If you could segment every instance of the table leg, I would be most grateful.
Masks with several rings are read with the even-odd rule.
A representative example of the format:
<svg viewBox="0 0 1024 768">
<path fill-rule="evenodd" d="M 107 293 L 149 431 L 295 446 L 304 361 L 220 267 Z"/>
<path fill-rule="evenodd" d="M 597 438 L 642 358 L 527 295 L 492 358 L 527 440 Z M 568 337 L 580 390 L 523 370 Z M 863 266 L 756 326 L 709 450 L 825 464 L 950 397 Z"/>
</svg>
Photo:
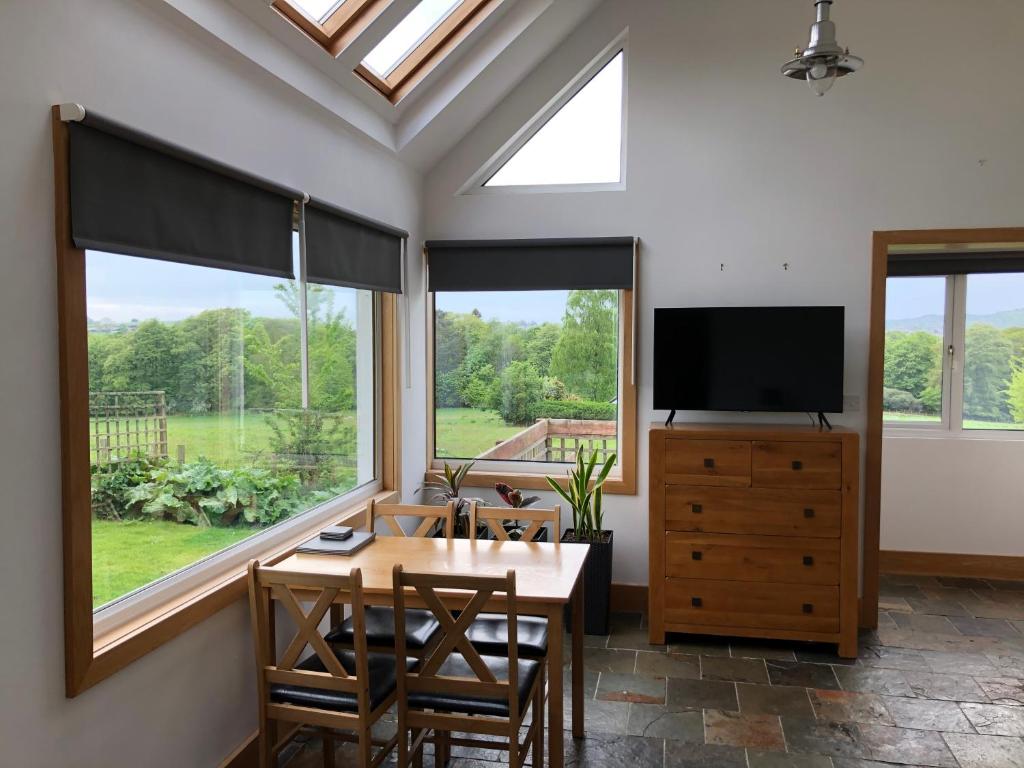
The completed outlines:
<svg viewBox="0 0 1024 768">
<path fill-rule="evenodd" d="M 549 698 L 548 703 L 548 765 L 552 768 L 562 768 L 564 760 L 564 739 L 563 730 L 564 726 L 563 659 L 563 645 L 564 639 L 563 620 L 564 604 L 555 604 L 549 610 L 549 647 L 548 662 L 549 666 L 548 685 Z"/>
<path fill-rule="evenodd" d="M 584 617 L 584 586 L 581 574 L 577 581 L 572 600 L 572 653 L 571 657 L 572 717 L 572 734 L 574 739 L 580 739 L 584 737 L 584 664 L 583 657 Z"/>
</svg>

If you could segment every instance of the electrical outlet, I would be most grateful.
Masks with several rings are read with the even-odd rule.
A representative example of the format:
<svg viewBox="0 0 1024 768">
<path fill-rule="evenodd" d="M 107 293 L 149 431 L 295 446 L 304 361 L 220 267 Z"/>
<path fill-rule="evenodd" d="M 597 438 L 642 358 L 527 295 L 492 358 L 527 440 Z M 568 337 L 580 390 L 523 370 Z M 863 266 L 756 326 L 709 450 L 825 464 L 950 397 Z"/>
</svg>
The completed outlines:
<svg viewBox="0 0 1024 768">
<path fill-rule="evenodd" d="M 860 411 L 861 405 L 861 400 L 860 396 L 856 395 L 845 394 L 843 397 L 843 402 L 844 412 L 849 413 L 855 413 Z"/>
</svg>

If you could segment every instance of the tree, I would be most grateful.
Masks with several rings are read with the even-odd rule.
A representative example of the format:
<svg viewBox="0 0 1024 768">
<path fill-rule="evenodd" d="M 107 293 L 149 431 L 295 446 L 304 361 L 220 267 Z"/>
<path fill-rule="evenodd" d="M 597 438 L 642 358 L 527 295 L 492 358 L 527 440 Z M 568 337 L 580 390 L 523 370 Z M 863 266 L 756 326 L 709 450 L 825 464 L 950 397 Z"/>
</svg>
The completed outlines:
<svg viewBox="0 0 1024 768">
<path fill-rule="evenodd" d="M 537 403 L 541 400 L 542 388 L 542 379 L 536 368 L 530 363 L 523 361 L 514 361 L 507 365 L 501 376 L 501 416 L 508 424 L 526 425 L 533 419 Z"/>
<path fill-rule="evenodd" d="M 549 374 L 563 381 L 570 392 L 588 400 L 609 401 L 617 395 L 618 344 L 617 293 L 612 290 L 570 291 L 564 315 L 562 332 L 552 353 Z"/>
<path fill-rule="evenodd" d="M 1012 344 L 998 328 L 985 324 L 974 323 L 967 328 L 965 340 L 964 384 L 964 414 L 965 418 L 996 421 L 1009 421 L 1010 412 L 1005 393 L 1011 377 Z"/>
<path fill-rule="evenodd" d="M 531 363 L 543 374 L 547 374 L 550 370 L 552 354 L 558 343 L 562 330 L 559 324 L 549 322 L 530 327 L 524 334 L 523 349 L 527 361 Z"/>
<path fill-rule="evenodd" d="M 886 333 L 883 383 L 884 387 L 909 393 L 916 399 L 920 399 L 927 388 L 935 387 L 941 392 L 942 341 L 941 337 L 924 331 L 906 332 L 902 331 L 890 331 Z M 934 404 L 934 397 L 929 396 L 928 401 Z"/>
<path fill-rule="evenodd" d="M 1012 371 L 1010 381 L 1007 390 L 1007 400 L 1011 414 L 1015 423 L 1024 423 L 1024 359 L 1015 359 L 1011 366 Z"/>
</svg>

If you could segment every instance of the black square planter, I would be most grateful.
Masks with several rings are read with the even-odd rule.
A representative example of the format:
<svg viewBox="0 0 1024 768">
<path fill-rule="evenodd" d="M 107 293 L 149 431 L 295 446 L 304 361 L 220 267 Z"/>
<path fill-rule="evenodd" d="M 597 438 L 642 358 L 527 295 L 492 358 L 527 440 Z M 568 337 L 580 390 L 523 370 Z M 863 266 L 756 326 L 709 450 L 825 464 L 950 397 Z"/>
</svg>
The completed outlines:
<svg viewBox="0 0 1024 768">
<path fill-rule="evenodd" d="M 613 531 L 602 531 L 603 536 L 607 537 L 606 541 L 576 542 L 573 529 L 566 529 L 560 540 L 562 544 L 574 544 L 589 545 L 589 550 L 584 566 L 583 578 L 584 588 L 584 633 L 590 635 L 607 635 L 609 631 L 610 600 L 613 554 Z M 572 629 L 571 606 L 567 606 L 565 624 L 568 629 Z"/>
</svg>

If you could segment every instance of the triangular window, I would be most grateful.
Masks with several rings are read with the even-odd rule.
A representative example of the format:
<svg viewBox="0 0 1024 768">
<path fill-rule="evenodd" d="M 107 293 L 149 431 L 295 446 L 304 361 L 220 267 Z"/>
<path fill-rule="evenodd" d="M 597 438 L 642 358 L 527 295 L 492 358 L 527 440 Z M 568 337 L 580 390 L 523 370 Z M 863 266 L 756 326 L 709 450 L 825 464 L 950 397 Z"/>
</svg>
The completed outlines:
<svg viewBox="0 0 1024 768">
<path fill-rule="evenodd" d="M 564 102 L 554 104 L 535 118 L 533 132 L 513 146 L 513 152 L 483 184 L 486 188 L 620 183 L 622 179 L 622 148 L 624 51 L 620 49 Z"/>
</svg>

